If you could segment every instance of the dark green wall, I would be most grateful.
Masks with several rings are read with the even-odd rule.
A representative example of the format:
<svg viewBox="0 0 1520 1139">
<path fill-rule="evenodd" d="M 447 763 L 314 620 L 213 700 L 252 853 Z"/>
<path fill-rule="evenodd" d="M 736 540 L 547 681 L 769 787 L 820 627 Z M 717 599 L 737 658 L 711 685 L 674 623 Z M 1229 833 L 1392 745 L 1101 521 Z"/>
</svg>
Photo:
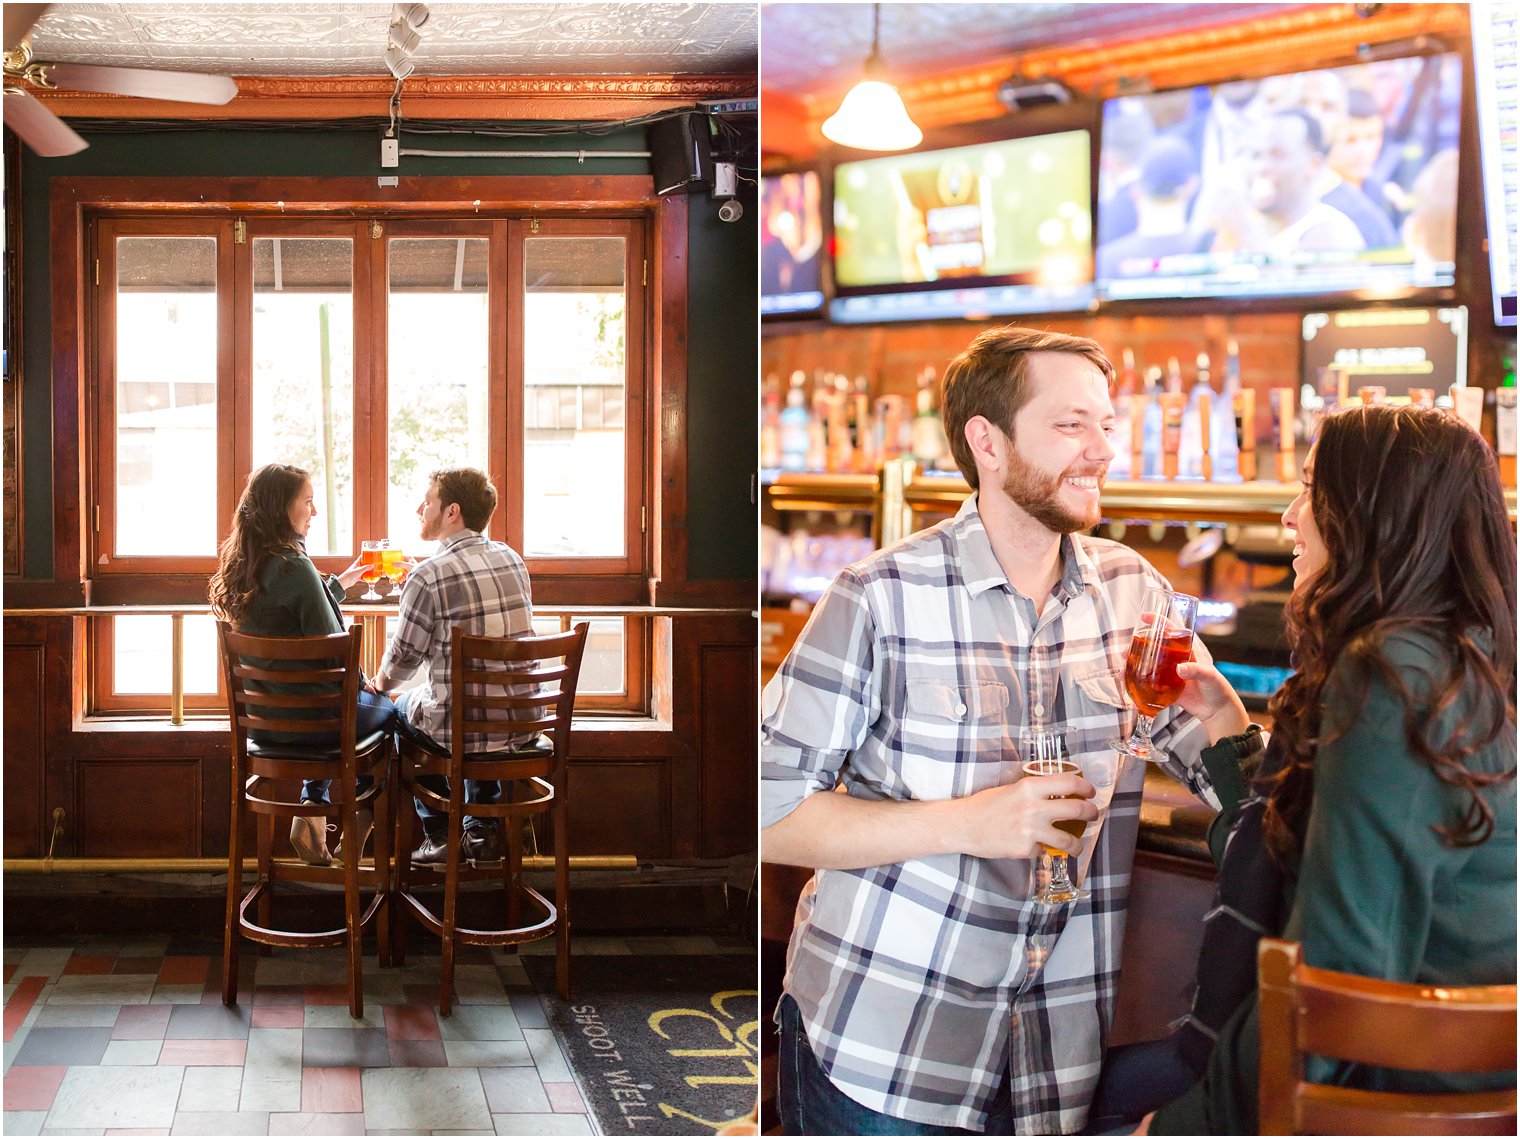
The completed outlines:
<svg viewBox="0 0 1520 1139">
<path fill-rule="evenodd" d="M 194 131 L 121 134 L 83 132 L 91 147 L 67 159 L 40 159 L 25 152 L 21 168 L 24 310 L 23 481 L 25 507 L 24 578 L 52 578 L 52 473 L 50 363 L 49 181 L 54 175 L 141 176 L 381 176 L 377 131 Z M 750 477 L 755 468 L 758 349 L 756 282 L 756 214 L 751 193 L 744 218 L 736 224 L 720 223 L 710 196 L 694 195 L 691 200 L 689 250 L 689 417 L 691 446 L 688 458 L 689 576 L 698 580 L 754 578 L 756 563 L 756 509 L 751 500 Z M 574 159 L 402 159 L 405 175 L 577 175 L 591 170 L 604 175 L 648 172 L 647 159 L 604 159 L 583 167 Z M 600 137 L 579 136 L 475 142 L 432 135 L 409 146 L 529 150 L 645 150 L 643 129 L 631 129 Z"/>
</svg>

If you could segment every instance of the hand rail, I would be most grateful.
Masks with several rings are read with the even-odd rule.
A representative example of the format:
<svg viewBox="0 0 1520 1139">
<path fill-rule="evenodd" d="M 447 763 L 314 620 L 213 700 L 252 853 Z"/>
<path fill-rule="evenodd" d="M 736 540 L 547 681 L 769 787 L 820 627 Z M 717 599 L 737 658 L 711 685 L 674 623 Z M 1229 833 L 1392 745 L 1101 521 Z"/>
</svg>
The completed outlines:
<svg viewBox="0 0 1520 1139">
<path fill-rule="evenodd" d="M 210 614 L 209 603 L 160 605 L 88 605 L 3 609 L 4 618 L 59 617 L 168 616 L 171 620 L 171 669 L 170 724 L 184 724 L 184 616 Z M 752 607 L 703 607 L 608 605 L 544 605 L 533 607 L 536 617 L 652 617 L 675 618 L 751 615 L 758 621 L 760 611 Z M 369 676 L 377 672 L 383 655 L 381 645 L 384 619 L 399 612 L 397 602 L 383 601 L 362 603 L 344 602 L 338 607 L 345 614 L 359 619 L 365 628 L 363 668 Z"/>
</svg>

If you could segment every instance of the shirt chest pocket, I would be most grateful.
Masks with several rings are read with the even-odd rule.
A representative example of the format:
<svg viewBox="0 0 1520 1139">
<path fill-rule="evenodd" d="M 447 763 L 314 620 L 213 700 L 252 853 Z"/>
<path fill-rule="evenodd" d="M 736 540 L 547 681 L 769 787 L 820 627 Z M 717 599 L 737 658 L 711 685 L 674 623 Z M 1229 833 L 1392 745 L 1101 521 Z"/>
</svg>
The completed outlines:
<svg viewBox="0 0 1520 1139">
<path fill-rule="evenodd" d="M 907 688 L 907 706 L 911 717 L 933 723 L 951 723 L 970 727 L 986 722 L 1002 722 L 1006 720 L 1010 701 L 1008 686 L 1004 683 L 987 681 L 961 686 L 954 686 L 935 681 L 910 679 Z"/>
<path fill-rule="evenodd" d="M 962 796 L 1007 781 L 1006 762 L 1016 754 L 1013 725 L 1020 719 L 1017 689 L 1003 680 L 984 677 L 957 684 L 921 677 L 908 679 L 904 711 L 898 726 L 902 778 L 915 799 L 939 799 Z"/>
<path fill-rule="evenodd" d="M 1077 676 L 1069 691 L 1068 730 L 1101 733 L 1126 731 L 1131 712 L 1125 693 L 1122 669 L 1100 667 L 1090 672 Z"/>
</svg>

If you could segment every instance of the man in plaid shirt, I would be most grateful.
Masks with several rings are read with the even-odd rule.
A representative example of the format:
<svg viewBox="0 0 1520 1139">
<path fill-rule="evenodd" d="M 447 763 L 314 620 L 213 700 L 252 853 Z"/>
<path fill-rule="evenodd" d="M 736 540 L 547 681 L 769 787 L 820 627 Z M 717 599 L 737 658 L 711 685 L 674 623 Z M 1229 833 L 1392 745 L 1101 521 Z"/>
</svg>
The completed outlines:
<svg viewBox="0 0 1520 1139">
<path fill-rule="evenodd" d="M 459 626 L 472 635 L 499 637 L 531 634 L 531 587 L 523 559 L 512 549 L 483 535 L 496 506 L 497 494 L 486 473 L 472 468 L 448 468 L 431 473 L 428 489 L 417 510 L 422 540 L 439 542 L 438 552 L 412 569 L 400 592 L 397 629 L 373 682 L 373 687 L 388 694 L 413 672 L 426 666 L 421 684 L 396 696 L 400 728 L 423 746 L 447 752 L 451 745 L 450 699 L 453 627 Z M 480 861 L 500 860 L 501 838 L 497 821 L 464 816 L 461 855 Z M 411 856 L 417 864 L 442 864 L 446 859 L 446 817 L 418 799 L 413 799 L 426 833 L 422 844 Z M 496 803 L 501 791 L 499 781 L 466 781 L 466 802 Z M 424 775 L 417 782 L 446 796 L 447 779 Z"/>
<path fill-rule="evenodd" d="M 973 492 L 956 516 L 844 570 L 827 591 L 764 696 L 762 755 L 763 858 L 817 869 L 798 904 L 781 1004 L 780 1109 L 788 1134 L 1070 1134 L 1084 1125 L 1111 1020 L 1145 764 L 1114 750 L 1133 722 L 1123 694 L 1123 664 L 1145 589 L 1166 581 L 1127 546 L 1081 534 L 1100 520 L 1099 493 L 1112 455 L 1111 366 L 1092 340 L 1010 327 L 983 332 L 945 373 L 944 420 L 954 455 Z M 1214 798 L 1197 754 L 1207 740 L 1202 724 L 1173 707 L 1157 718 L 1153 739 L 1165 766 L 1207 801 Z M 1042 843 L 1067 851 L 1091 898 L 1055 909 L 1033 904 L 1031 867 Z M 1021 736 L 1033 728 L 1059 730 L 1083 774 L 1021 779 Z M 1080 841 L 1054 828 L 1063 818 L 1088 821 Z"/>
</svg>

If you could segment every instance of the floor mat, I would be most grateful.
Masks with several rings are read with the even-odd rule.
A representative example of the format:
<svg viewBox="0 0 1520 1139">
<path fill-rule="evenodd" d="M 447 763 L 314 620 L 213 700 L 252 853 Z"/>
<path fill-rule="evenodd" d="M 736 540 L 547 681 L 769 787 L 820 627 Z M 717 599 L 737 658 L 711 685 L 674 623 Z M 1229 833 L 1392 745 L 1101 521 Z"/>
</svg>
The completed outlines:
<svg viewBox="0 0 1520 1139">
<path fill-rule="evenodd" d="M 567 1005 L 554 996 L 554 957 L 524 954 L 522 960 L 537 990 L 549 997 L 549 1020 L 570 1054 L 588 1104 L 604 1132 L 610 1135 L 705 1135 L 754 1109 L 758 1088 L 759 1033 L 755 965 L 751 956 L 576 956 L 573 960 L 573 998 Z"/>
</svg>

